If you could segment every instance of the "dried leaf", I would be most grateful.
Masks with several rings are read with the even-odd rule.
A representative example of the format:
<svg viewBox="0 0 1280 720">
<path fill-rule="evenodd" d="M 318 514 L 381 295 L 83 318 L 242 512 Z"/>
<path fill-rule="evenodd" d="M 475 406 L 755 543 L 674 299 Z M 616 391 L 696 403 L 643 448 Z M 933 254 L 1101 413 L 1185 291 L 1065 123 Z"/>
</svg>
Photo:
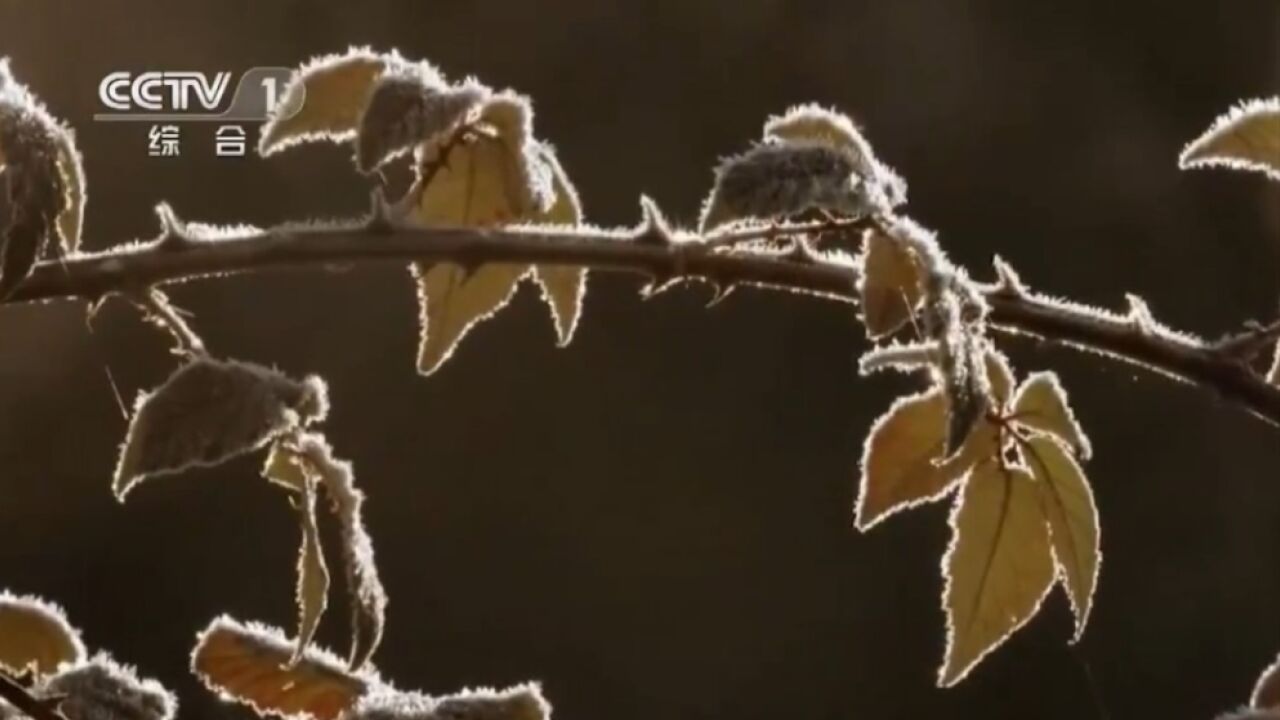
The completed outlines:
<svg viewBox="0 0 1280 720">
<path fill-rule="evenodd" d="M 1275 98 L 1252 100 L 1241 104 L 1218 118 L 1210 129 L 1187 146 L 1180 155 L 1179 166 L 1183 169 L 1203 167 L 1226 167 L 1231 169 L 1263 172 L 1272 179 L 1280 181 L 1280 97 Z"/>
<path fill-rule="evenodd" d="M 291 449 L 286 441 L 277 440 L 272 446 L 264 463 L 262 471 L 262 476 L 270 482 L 299 495 L 305 495 L 308 491 L 308 477 L 295 450 Z"/>
<path fill-rule="evenodd" d="M 1028 376 L 1019 388 L 1013 402 L 1014 418 L 1018 424 L 1029 429 L 1054 435 L 1073 449 L 1081 459 L 1088 459 L 1092 452 L 1091 444 L 1071 409 L 1067 396 L 1056 375 L 1051 372 L 1038 372 Z"/>
<path fill-rule="evenodd" d="M 68 129 L 54 134 L 58 151 L 56 161 L 63 192 L 63 202 L 62 209 L 56 219 L 57 228 L 63 254 L 69 254 L 76 252 L 80 244 L 87 193 L 82 157 L 75 145 L 73 133 Z"/>
<path fill-rule="evenodd" d="M 171 720 L 176 714 L 178 703 L 173 694 L 155 680 L 139 678 L 133 669 L 118 663 L 106 654 L 98 654 L 89 661 L 66 666 L 39 686 L 40 695 L 63 697 L 58 709 L 70 720 Z"/>
<path fill-rule="evenodd" d="M 77 663 L 85 659 L 86 651 L 78 631 L 69 624 L 61 608 L 38 598 L 0 593 L 0 666 L 13 674 L 19 674 L 31 667 L 37 672 L 43 674 L 53 673 L 62 663 Z"/>
<path fill-rule="evenodd" d="M 939 685 L 950 686 L 961 680 L 987 654 L 996 648 L 1035 614 L 1054 579 L 1054 567 L 1048 530 L 1034 478 L 1023 468 L 1014 467 L 1002 468 L 1000 462 L 988 461 L 976 466 L 966 483 L 951 517 L 952 541 L 942 563 L 946 585 L 943 596 L 948 628 L 946 658 L 939 672 Z"/>
<path fill-rule="evenodd" d="M 191 669 L 206 686 L 224 699 L 248 705 L 259 715 L 274 714 L 289 718 L 311 717 L 317 720 L 335 720 L 372 686 L 379 684 L 375 676 L 349 673 L 337 657 L 313 645 L 309 647 L 297 663 L 289 663 L 295 646 L 277 630 L 260 624 L 244 624 L 225 616 L 215 620 L 201 633 L 191 658 Z"/>
<path fill-rule="evenodd" d="M 274 111 L 262 128 L 258 152 L 265 157 L 299 143 L 320 140 L 342 142 L 355 137 L 360 120 L 378 77 L 389 68 L 403 69 L 411 66 L 397 55 L 373 53 L 369 48 L 351 48 L 347 52 L 315 58 L 297 70 L 284 90 Z"/>
<path fill-rule="evenodd" d="M 1251 693 L 1250 706 L 1256 709 L 1280 709 L 1280 656 L 1261 673 Z"/>
<path fill-rule="evenodd" d="M 384 73 L 377 81 L 361 117 L 355 145 L 356 166 L 361 172 L 370 173 L 392 159 L 422 144 L 432 144 L 461 126 L 492 92 L 475 81 L 447 87 L 438 74 L 425 75 L 415 67 L 405 71 Z"/>
<path fill-rule="evenodd" d="M 316 494 L 316 482 L 308 478 L 302 503 L 298 509 L 302 536 L 297 569 L 296 599 L 299 611 L 299 623 L 295 651 L 289 662 L 296 663 L 300 661 L 306 649 L 312 641 L 327 606 L 330 578 L 321 548 L 315 510 Z"/>
<path fill-rule="evenodd" d="M 439 156 L 443 148 L 428 149 L 422 165 L 436 169 L 419 198 L 413 218 L 426 225 L 490 226 L 526 220 L 549 210 L 553 199 L 546 165 L 540 161 L 531 133 L 531 113 L 527 101 L 510 94 L 499 94 L 487 101 L 476 123 L 482 130 L 470 142 L 450 149 L 447 159 Z M 428 267 L 417 263 L 412 268 L 418 283 L 422 340 L 419 347 L 418 369 L 423 375 L 434 372 L 450 357 L 457 344 L 476 323 L 493 315 L 511 300 L 519 281 L 530 271 L 528 266 L 496 263 L 482 266 L 473 272 L 450 262 Z"/>
<path fill-rule="evenodd" d="M 988 348 L 984 356 L 988 383 L 997 408 L 1003 411 L 1010 402 L 1014 386 L 1014 374 L 1007 357 L 999 351 L 993 348 Z"/>
<path fill-rule="evenodd" d="M 372 541 L 364 526 L 362 511 L 365 496 L 354 484 L 354 475 L 350 463 L 336 459 L 324 438 L 314 434 L 300 436 L 297 443 L 299 463 L 312 481 L 322 484 L 332 504 L 332 509 L 339 521 L 343 543 L 342 557 L 347 588 L 350 595 L 352 642 L 349 658 L 350 667 L 357 670 L 366 663 L 380 644 L 384 632 L 387 597 L 377 571 Z"/>
<path fill-rule="evenodd" d="M 1101 560 L 1098 514 L 1091 488 L 1080 467 L 1065 446 L 1051 436 L 1034 435 L 1024 445 L 1024 454 L 1028 467 L 1037 480 L 1049 527 L 1054 559 L 1060 581 L 1067 592 L 1076 620 L 1075 640 L 1079 639 L 1084 631 L 1091 608 Z"/>
<path fill-rule="evenodd" d="M 571 341 L 579 319 L 586 290 L 587 269 L 583 267 L 550 265 L 539 265 L 534 267 L 533 277 L 542 288 L 544 300 L 550 308 L 557 332 L 559 347 L 567 346 Z M 555 199 L 550 208 L 533 219 L 532 223 L 570 226 L 578 226 L 582 220 L 582 209 L 577 193 L 551 147 L 543 145 L 542 160 L 549 166 L 552 176 Z"/>
<path fill-rule="evenodd" d="M 324 381 L 312 375 L 299 382 L 271 369 L 245 362 L 198 358 L 179 368 L 154 393 L 140 393 L 115 473 L 113 490 L 121 502 L 137 483 L 149 476 L 172 474 L 197 466 L 212 466 L 257 449 L 283 433 L 323 418 L 328 408 Z"/>
<path fill-rule="evenodd" d="M 864 239 L 863 269 L 859 287 L 863 320 L 868 336 L 872 338 L 879 338 L 894 332 L 909 321 L 923 298 L 922 269 L 912 250 L 898 240 L 875 229 L 866 231 Z"/>
<path fill-rule="evenodd" d="M 939 391 L 934 391 L 899 399 L 873 426 L 864 445 L 859 495 L 856 508 L 855 525 L 860 530 L 866 531 L 893 514 L 945 496 L 976 463 L 995 454 L 997 437 L 994 426 L 984 422 L 982 432 L 975 432 L 963 451 L 941 463 L 945 442 L 947 401 Z"/>
<path fill-rule="evenodd" d="M 542 695 L 540 686 L 532 682 L 498 691 L 486 688 L 480 688 L 442 697 L 433 697 L 414 692 L 402 692 L 388 689 L 369 693 L 362 697 L 345 720 L 548 720 L 552 709 Z"/>
<path fill-rule="evenodd" d="M 798 215 L 811 210 L 819 210 L 857 217 L 878 210 L 858 174 L 857 159 L 846 152 L 821 143 L 798 142 L 782 144 L 759 144 L 741 154 L 727 158 L 715 169 L 715 184 L 703 206 L 699 226 L 701 232 L 706 233 L 742 219 L 775 220 Z"/>
</svg>

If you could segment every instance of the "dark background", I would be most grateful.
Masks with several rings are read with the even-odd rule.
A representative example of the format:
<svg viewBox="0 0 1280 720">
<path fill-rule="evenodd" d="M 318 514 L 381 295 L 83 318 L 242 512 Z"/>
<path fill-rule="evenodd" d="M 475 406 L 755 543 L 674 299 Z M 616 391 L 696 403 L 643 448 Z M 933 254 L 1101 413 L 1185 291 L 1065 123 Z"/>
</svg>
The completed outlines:
<svg viewBox="0 0 1280 720">
<path fill-rule="evenodd" d="M 841 305 L 748 291 L 707 312 L 698 286 L 640 302 L 633 278 L 596 275 L 576 342 L 558 351 L 546 311 L 527 288 L 504 314 L 475 330 L 437 377 L 415 376 L 416 308 L 407 271 L 386 265 L 349 271 L 243 276 L 174 290 L 216 352 L 328 377 L 335 407 L 327 428 L 340 453 L 354 461 L 392 605 L 379 666 L 400 685 L 437 692 L 541 678 L 560 718 L 1206 718 L 1245 699 L 1256 674 L 1280 648 L 1280 462 L 1276 431 L 1209 395 L 1112 362 L 1018 340 L 1006 343 L 1020 370 L 1058 369 L 1098 450 L 1089 468 L 1102 516 L 1105 558 L 1094 616 L 1082 643 L 1071 648 L 1068 605 L 1056 591 L 1040 615 L 952 691 L 933 688 L 944 645 L 938 562 L 947 538 L 945 505 L 910 512 L 863 536 L 850 527 L 861 437 L 909 379 L 855 377 L 855 358 L 867 345 Z M 757 138 L 763 118 L 802 100 L 836 105 L 862 122 L 882 157 L 909 178 L 912 214 L 938 230 L 953 257 L 986 278 L 995 252 L 1010 260 L 1032 286 L 1115 307 L 1127 291 L 1145 295 L 1161 319 L 1209 336 L 1275 313 L 1280 283 L 1280 192 L 1258 175 L 1176 171 L 1176 152 L 1237 98 L 1274 94 L 1280 84 L 1280 8 L 1271 0 L 1212 2 L 728 1 L 350 2 L 0 0 L 0 48 L 17 74 L 78 130 L 90 180 L 86 246 L 93 249 L 155 232 L 151 205 L 164 198 L 190 219 L 256 222 L 360 212 L 366 197 L 344 150 L 318 146 L 266 160 L 213 158 L 211 125 L 187 125 L 184 158 L 148 159 L 145 125 L 93 123 L 99 79 L 111 70 L 246 70 L 371 42 L 534 96 L 537 133 L 555 142 L 594 222 L 632 223 L 643 191 L 684 222 L 694 218 L 715 160 Z M 164 339 L 122 305 L 108 305 L 90 336 L 74 303 L 0 309 L 0 586 L 61 601 L 94 648 L 106 648 L 180 692 L 184 718 L 239 717 L 187 677 L 185 660 L 197 629 L 220 612 L 291 627 L 296 525 L 282 496 L 259 478 L 257 457 L 146 485 L 121 508 L 108 485 L 124 424 L 103 373 L 109 364 L 129 400 L 173 368 Z M 326 642 L 345 646 L 341 603 L 322 632 Z"/>
</svg>

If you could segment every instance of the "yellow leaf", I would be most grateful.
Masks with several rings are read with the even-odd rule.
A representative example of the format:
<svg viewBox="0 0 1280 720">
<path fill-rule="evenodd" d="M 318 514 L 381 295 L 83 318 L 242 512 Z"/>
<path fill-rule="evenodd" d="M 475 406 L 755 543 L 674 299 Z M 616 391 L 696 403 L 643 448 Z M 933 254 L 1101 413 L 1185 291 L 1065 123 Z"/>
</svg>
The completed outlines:
<svg viewBox="0 0 1280 720">
<path fill-rule="evenodd" d="M 316 496 L 316 482 L 309 478 L 305 484 L 305 494 L 299 510 L 302 536 L 297 569 L 296 599 L 299 611 L 299 623 L 295 649 L 289 662 L 298 663 L 313 639 L 327 605 L 330 577 L 321 548 L 315 510 Z"/>
<path fill-rule="evenodd" d="M 893 514 L 942 497 L 979 461 L 995 454 L 997 433 L 995 427 L 984 421 L 954 457 L 940 464 L 945 444 L 947 417 L 947 400 L 939 391 L 930 392 L 899 399 L 873 426 L 864 445 L 859 495 L 854 523 L 859 530 L 867 530 Z"/>
<path fill-rule="evenodd" d="M 985 353 L 985 364 L 988 382 L 990 386 L 993 398 L 996 403 L 996 408 L 1002 412 L 1010 402 L 1013 391 L 1014 381 L 1013 371 L 1007 358 L 1004 354 L 992 348 Z"/>
<path fill-rule="evenodd" d="M 863 273 L 859 283 L 863 320 L 869 337 L 876 338 L 892 333 L 908 321 L 918 306 L 923 295 L 921 266 L 910 249 L 903 243 L 875 229 L 867 231 L 864 243 Z"/>
<path fill-rule="evenodd" d="M 1263 100 L 1254 100 L 1243 103 L 1217 119 L 1207 132 L 1189 144 L 1182 152 L 1179 161 L 1180 168 L 1219 167 L 1262 172 L 1274 180 L 1280 180 L 1280 97 Z"/>
<path fill-rule="evenodd" d="M 1280 656 L 1271 665 L 1267 667 L 1259 677 L 1251 693 L 1250 706 L 1255 709 L 1273 709 L 1280 708 Z"/>
<path fill-rule="evenodd" d="M 1054 557 L 1060 579 L 1067 592 L 1076 620 L 1075 639 L 1079 639 L 1084 631 L 1090 611 L 1101 561 L 1098 513 L 1091 488 L 1081 469 L 1068 450 L 1053 437 L 1034 434 L 1024 447 L 1028 467 L 1037 479 L 1049 525 Z"/>
<path fill-rule="evenodd" d="M 585 290 L 587 270 L 583 267 L 550 265 L 534 266 L 534 277 L 541 287 L 544 299 L 551 311 L 558 335 L 558 344 L 562 347 L 568 345 L 572 338 L 580 316 Z M 542 159 L 551 170 L 555 199 L 549 209 L 535 217 L 533 223 L 573 226 L 581 224 L 582 212 L 579 196 L 550 147 L 543 146 Z"/>
<path fill-rule="evenodd" d="M 1016 423 L 1026 428 L 1055 435 L 1069 446 L 1083 459 L 1088 459 L 1092 453 L 1090 441 L 1072 412 L 1067 396 L 1056 375 L 1050 371 L 1030 374 L 1019 388 L 1013 402 L 1013 416 Z"/>
<path fill-rule="evenodd" d="M 367 691 L 371 683 L 368 678 L 347 672 L 334 655 L 314 646 L 308 649 L 297 663 L 290 664 L 293 646 L 278 630 L 257 624 L 244 625 L 225 616 L 214 621 L 200 636 L 191 658 L 191 669 L 208 688 L 224 697 L 251 706 L 260 716 L 270 712 L 287 717 L 311 717 L 317 720 L 335 720 Z"/>
<path fill-rule="evenodd" d="M 0 666 L 17 675 L 31 667 L 41 674 L 49 674 L 55 671 L 61 663 L 74 663 L 84 660 L 86 652 L 78 632 L 69 624 L 60 608 L 34 597 L 20 597 L 4 593 L 0 595 Z"/>
<path fill-rule="evenodd" d="M 1023 468 L 1001 466 L 997 461 L 979 463 L 967 481 L 951 516 L 952 541 L 942 563 L 946 582 L 943 598 L 948 627 L 946 656 L 939 673 L 939 685 L 950 686 L 961 680 L 987 654 L 996 648 L 1035 614 L 1053 582 L 1054 568 L 1048 530 L 1034 478 Z"/>
<path fill-rule="evenodd" d="M 504 264 L 485 265 L 469 275 L 463 267 L 450 263 L 440 263 L 423 272 L 421 265 L 414 265 L 414 272 L 418 280 L 422 333 L 418 357 L 418 371 L 424 375 L 432 374 L 451 356 L 458 343 L 475 324 L 491 316 L 507 304 L 515 293 L 519 280 L 529 271 L 527 266 Z"/>
<path fill-rule="evenodd" d="M 363 111 L 378 77 L 392 64 L 407 65 L 399 56 L 373 53 L 369 48 L 351 48 L 346 53 L 317 57 L 297 70 L 284 90 L 274 111 L 262 128 L 258 153 L 267 156 L 301 142 L 317 140 L 345 141 L 354 137 Z"/>
<path fill-rule="evenodd" d="M 482 129 L 470 142 L 449 149 L 446 163 L 438 156 L 445 148 L 430 147 L 422 166 L 436 168 L 419 197 L 414 217 L 420 223 L 484 227 L 528 220 L 550 208 L 550 187 L 546 182 L 548 169 L 538 160 L 530 126 L 530 112 L 527 101 L 509 94 L 501 94 L 487 100 L 476 122 Z M 487 264 L 470 273 L 454 263 L 442 263 L 429 267 L 416 263 L 412 269 L 418 281 L 422 335 L 417 366 L 422 375 L 433 373 L 451 355 L 458 342 L 477 323 L 505 306 L 530 268 L 524 265 Z"/>
</svg>

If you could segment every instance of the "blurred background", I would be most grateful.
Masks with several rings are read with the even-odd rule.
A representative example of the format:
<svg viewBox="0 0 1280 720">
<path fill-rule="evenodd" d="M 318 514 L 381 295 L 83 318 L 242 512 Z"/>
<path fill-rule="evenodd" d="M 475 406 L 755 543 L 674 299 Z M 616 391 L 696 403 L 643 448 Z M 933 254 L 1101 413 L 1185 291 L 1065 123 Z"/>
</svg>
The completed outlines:
<svg viewBox="0 0 1280 720">
<path fill-rule="evenodd" d="M 927 506 L 860 536 L 851 525 L 861 437 L 895 396 L 914 388 L 908 377 L 857 378 L 854 361 L 867 344 L 842 305 L 750 291 L 706 311 L 707 289 L 692 285 L 643 303 L 634 278 L 596 275 L 575 343 L 558 351 L 549 317 L 532 287 L 466 339 L 451 362 L 429 380 L 414 374 L 416 301 L 403 266 L 238 277 L 174 289 L 215 352 L 327 376 L 335 403 L 327 432 L 370 496 L 366 513 L 392 603 L 379 667 L 400 685 L 436 693 L 540 678 L 559 718 L 1205 718 L 1245 700 L 1258 671 L 1280 651 L 1280 453 L 1277 431 L 1204 393 L 1118 364 L 1018 339 L 1004 343 L 1020 370 L 1059 370 L 1097 449 L 1089 471 L 1101 510 L 1105 556 L 1095 610 L 1083 642 L 1070 647 L 1071 617 L 1059 591 L 1035 620 L 952 691 L 933 688 L 944 645 L 939 560 L 948 536 L 945 505 Z M 994 253 L 1007 258 L 1033 287 L 1115 307 L 1127 291 L 1145 296 L 1161 319 L 1209 337 L 1275 314 L 1280 296 L 1280 189 L 1257 174 L 1176 171 L 1176 153 L 1234 101 L 1280 90 L 1280 7 L 1272 0 L 1149 3 L 902 0 L 881 3 L 762 0 L 320 2 L 227 0 L 0 0 L 0 47 L 18 76 L 77 129 L 89 179 L 86 247 L 94 249 L 156 232 L 152 206 L 162 198 L 191 220 L 260 223 L 362 212 L 367 194 L 344 149 L 318 145 L 265 160 L 214 158 L 212 125 L 186 125 L 180 159 L 148 158 L 146 124 L 93 122 L 99 80 L 112 70 L 234 70 L 296 63 L 355 43 L 394 49 L 535 97 L 537 133 L 556 144 L 594 222 L 633 223 L 640 193 L 650 194 L 679 221 L 693 221 L 717 159 L 757 138 L 764 118 L 804 100 L 837 106 L 862 122 L 882 158 L 910 180 L 910 213 L 937 230 L 952 257 L 986 279 Z M 0 586 L 58 600 L 89 641 L 179 691 L 185 719 L 247 717 L 199 688 L 184 667 L 196 631 L 221 612 L 291 627 L 297 525 L 283 496 L 258 477 L 258 457 L 147 484 L 119 507 L 108 485 L 125 424 L 103 372 L 109 365 L 128 401 L 172 370 L 167 341 L 123 305 L 109 304 L 88 334 L 79 304 L 0 308 Z M 345 648 L 343 600 L 337 595 L 321 639 Z"/>
</svg>

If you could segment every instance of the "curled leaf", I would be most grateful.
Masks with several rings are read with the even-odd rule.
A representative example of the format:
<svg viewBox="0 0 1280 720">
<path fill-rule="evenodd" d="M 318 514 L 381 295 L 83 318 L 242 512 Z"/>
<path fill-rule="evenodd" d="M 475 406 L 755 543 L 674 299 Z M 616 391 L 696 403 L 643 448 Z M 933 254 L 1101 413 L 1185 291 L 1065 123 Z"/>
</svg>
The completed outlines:
<svg viewBox="0 0 1280 720">
<path fill-rule="evenodd" d="M 1056 374 L 1051 372 L 1040 372 L 1029 375 L 1018 390 L 1013 402 L 1014 420 L 1023 427 L 1055 436 L 1073 449 L 1081 459 L 1088 459 L 1092 452 L 1091 443 L 1072 411 L 1066 394 Z"/>
<path fill-rule="evenodd" d="M 1179 158 L 1179 168 L 1219 167 L 1262 172 L 1273 180 L 1280 180 L 1280 97 L 1252 100 L 1241 104 L 1218 118 L 1211 128 L 1185 148 Z"/>
<path fill-rule="evenodd" d="M 172 474 L 197 466 L 212 466 L 259 448 L 283 433 L 322 419 L 327 411 L 326 387 L 321 379 L 312 375 L 298 382 L 275 370 L 249 363 L 200 357 L 179 368 L 156 391 L 139 395 L 116 470 L 112 489 L 121 502 L 136 484 L 148 476 Z"/>
<path fill-rule="evenodd" d="M 458 128 L 490 94 L 489 88 L 474 82 L 449 87 L 438 74 L 425 75 L 415 67 L 406 72 L 385 72 L 377 81 L 361 117 L 355 147 L 356 166 L 362 173 L 370 173 L 390 160 L 424 143 L 430 144 Z"/>
<path fill-rule="evenodd" d="M 1045 516 L 1048 521 L 1054 558 L 1060 580 L 1067 592 L 1076 621 L 1075 640 L 1083 634 L 1091 608 L 1101 560 L 1098 514 L 1091 488 L 1082 470 L 1068 450 L 1053 437 L 1036 434 L 1024 444 L 1024 456 L 1041 492 Z"/>
<path fill-rule="evenodd" d="M 395 54 L 378 54 L 367 48 L 352 48 L 344 53 L 314 58 L 298 70 L 284 90 L 276 107 L 262 128 L 258 149 L 261 155 L 267 156 L 301 142 L 324 140 L 343 142 L 355 136 L 364 109 L 377 79 L 386 69 L 408 67 L 408 63 Z"/>
<path fill-rule="evenodd" d="M 944 662 L 939 671 L 939 685 L 948 687 L 962 680 L 975 665 L 1033 616 L 1053 583 L 1054 569 L 1048 528 L 1041 507 L 1041 501 L 1033 477 L 1023 468 L 1002 466 L 1000 462 L 990 461 L 978 464 L 967 481 L 951 516 L 952 540 L 942 563 L 946 585 L 942 599 L 947 618 L 947 648 Z"/>
<path fill-rule="evenodd" d="M 869 143 L 848 116 L 832 109 L 823 108 L 815 104 L 794 106 L 782 115 L 769 118 L 765 123 L 764 136 L 766 141 L 795 142 L 816 142 L 841 149 L 856 159 L 859 176 L 874 197 L 875 204 L 888 208 L 896 207 L 906 201 L 907 186 L 904 180 L 876 157 Z"/>
<path fill-rule="evenodd" d="M 299 611 L 299 623 L 295 651 L 289 662 L 296 663 L 300 661 L 307 647 L 312 641 L 327 606 L 330 578 L 321 547 L 315 509 L 316 497 L 316 483 L 308 478 L 302 502 L 298 508 L 301 531 L 301 541 L 297 569 L 296 599 Z"/>
<path fill-rule="evenodd" d="M 715 184 L 703 207 L 699 227 L 703 234 L 742 219 L 772 220 L 798 215 L 810 210 L 820 210 L 854 216 L 862 216 L 875 209 L 857 173 L 856 159 L 845 152 L 822 143 L 804 142 L 781 144 L 759 144 L 741 154 L 727 158 L 715 169 Z"/>
<path fill-rule="evenodd" d="M 923 298 L 922 268 L 913 251 L 894 237 L 873 228 L 865 232 L 862 267 L 859 288 L 863 321 L 869 338 L 879 338 L 894 332 L 908 322 Z"/>
<path fill-rule="evenodd" d="M 57 164 L 63 190 L 63 207 L 56 220 L 62 250 L 64 254 L 71 254 L 78 250 L 81 238 L 85 206 L 87 199 L 87 189 L 82 157 L 75 145 L 73 133 L 68 129 L 54 135 L 58 147 Z"/>
<path fill-rule="evenodd" d="M 297 662 L 291 663 L 294 645 L 276 629 L 254 623 L 245 624 L 225 616 L 215 619 L 200 635 L 191 657 L 191 668 L 203 684 L 226 700 L 247 704 L 259 715 L 273 714 L 288 718 L 313 718 L 317 720 L 336 720 L 372 686 L 379 684 L 375 675 L 349 673 L 337 657 L 313 645 L 307 649 Z"/>
<path fill-rule="evenodd" d="M 14 595 L 0 592 L 0 666 L 12 674 L 19 674 L 30 668 L 41 674 L 50 674 L 63 663 L 75 664 L 85 659 L 86 651 L 78 631 L 70 625 L 60 607 L 35 597 Z"/>
<path fill-rule="evenodd" d="M 556 328 L 559 346 L 567 346 L 573 337 L 581 312 L 586 289 L 587 270 L 583 267 L 548 265 L 534 266 L 533 276 L 543 290 L 543 297 L 551 311 Z M 582 220 L 581 204 L 577 192 L 550 146 L 543 145 L 541 156 L 551 171 L 555 198 L 550 208 L 533 219 L 532 223 L 568 226 L 578 226 Z"/>
<path fill-rule="evenodd" d="M 305 434 L 297 440 L 298 462 L 311 481 L 323 485 L 340 525 L 343 543 L 342 558 L 347 587 L 350 595 L 352 642 L 349 658 L 350 666 L 356 670 L 366 664 L 381 642 L 385 624 L 387 597 L 377 571 L 372 541 L 364 525 L 362 510 L 365 496 L 355 485 L 351 463 L 334 458 L 330 447 L 321 435 Z"/>
<path fill-rule="evenodd" d="M 133 669 L 118 663 L 105 654 L 100 654 L 87 661 L 64 667 L 40 685 L 41 695 L 63 697 L 58 708 L 70 720 L 171 720 L 176 714 L 178 703 L 173 694 L 155 680 L 139 678 Z"/>
</svg>

